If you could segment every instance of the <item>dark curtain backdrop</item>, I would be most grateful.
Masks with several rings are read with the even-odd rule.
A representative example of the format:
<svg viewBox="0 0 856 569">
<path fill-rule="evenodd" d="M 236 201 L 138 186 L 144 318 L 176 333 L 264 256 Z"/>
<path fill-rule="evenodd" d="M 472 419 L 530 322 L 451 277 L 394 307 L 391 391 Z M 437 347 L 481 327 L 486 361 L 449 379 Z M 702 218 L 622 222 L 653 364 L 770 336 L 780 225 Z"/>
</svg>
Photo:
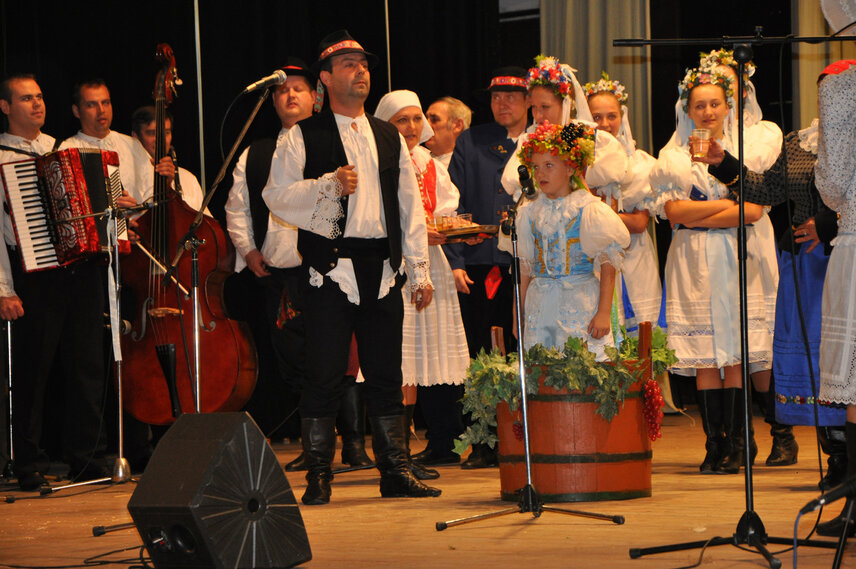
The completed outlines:
<svg viewBox="0 0 856 569">
<path fill-rule="evenodd" d="M 45 95 L 48 112 L 44 132 L 63 139 L 80 128 L 70 111 L 72 85 L 83 77 L 103 77 L 110 86 L 114 109 L 113 130 L 130 132 L 130 115 L 136 107 L 149 103 L 158 66 L 154 59 L 156 44 L 166 42 L 173 48 L 182 85 L 170 109 L 176 118 L 174 143 L 182 166 L 199 173 L 199 139 L 193 4 L 192 0 L 159 0 L 124 2 L 97 0 L 81 3 L 27 4 L 10 0 L 0 0 L 0 73 L 35 72 Z M 313 63 L 319 40 L 333 30 L 345 28 L 368 50 L 380 56 L 381 63 L 372 74 L 372 91 L 366 106 L 370 113 L 387 89 L 384 0 L 357 1 L 207 0 L 200 2 L 200 16 L 206 176 L 209 187 L 220 167 L 219 128 L 228 105 L 243 87 L 278 68 L 289 54 Z M 474 106 L 473 91 L 486 85 L 490 71 L 500 65 L 498 0 L 412 2 L 404 0 L 389 0 L 392 88 L 416 90 L 425 106 L 440 96 L 453 95 Z M 235 104 L 224 127 L 224 153 L 228 150 L 255 102 L 255 95 L 248 95 Z M 247 140 L 277 132 L 280 126 L 271 106 L 267 102 L 248 134 Z M 217 215 L 225 199 L 225 187 L 221 186 L 211 208 Z"/>
</svg>

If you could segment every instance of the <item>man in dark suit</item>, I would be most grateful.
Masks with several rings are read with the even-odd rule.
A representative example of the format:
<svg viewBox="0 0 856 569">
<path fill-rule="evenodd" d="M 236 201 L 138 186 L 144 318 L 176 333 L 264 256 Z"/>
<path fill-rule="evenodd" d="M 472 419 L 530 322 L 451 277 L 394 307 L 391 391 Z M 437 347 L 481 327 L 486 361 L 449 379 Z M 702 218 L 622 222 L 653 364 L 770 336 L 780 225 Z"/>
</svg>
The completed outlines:
<svg viewBox="0 0 856 569">
<path fill-rule="evenodd" d="M 505 164 L 516 150 L 518 137 L 524 132 L 527 123 L 529 103 L 526 86 L 526 70 L 518 67 L 503 67 L 494 72 L 487 90 L 495 122 L 470 128 L 462 133 L 458 139 L 449 166 L 449 172 L 461 195 L 459 211 L 472 214 L 472 221 L 479 224 L 499 224 L 505 211 L 513 204 L 513 200 L 502 187 L 500 180 Z M 513 289 L 509 271 L 511 256 L 497 248 L 497 240 L 490 239 L 476 245 L 457 244 L 444 247 L 453 270 L 461 304 L 461 310 L 471 356 L 475 357 L 481 349 L 491 350 L 491 326 L 503 327 L 507 351 L 513 349 L 512 323 Z M 497 465 L 496 454 L 485 445 L 477 445 L 468 459 L 462 464 L 462 468 L 480 468 Z"/>
</svg>

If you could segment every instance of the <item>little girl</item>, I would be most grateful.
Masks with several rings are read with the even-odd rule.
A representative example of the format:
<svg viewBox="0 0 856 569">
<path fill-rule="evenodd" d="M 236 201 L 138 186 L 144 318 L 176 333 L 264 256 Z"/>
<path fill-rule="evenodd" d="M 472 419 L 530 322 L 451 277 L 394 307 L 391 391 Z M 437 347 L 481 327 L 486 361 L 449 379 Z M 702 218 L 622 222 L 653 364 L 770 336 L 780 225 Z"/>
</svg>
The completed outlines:
<svg viewBox="0 0 856 569">
<path fill-rule="evenodd" d="M 573 122 L 565 126 L 546 124 L 539 126 L 522 147 L 518 155 L 521 163 L 528 167 L 540 192 L 535 200 L 519 211 L 517 224 L 519 256 L 521 260 L 521 314 L 524 319 L 523 344 L 527 349 L 538 343 L 561 350 L 570 336 L 583 338 L 599 360 L 607 359 L 602 347 L 614 344 L 611 329 L 611 311 L 616 271 L 620 269 L 625 249 L 630 243 L 629 232 L 617 214 L 598 197 L 589 192 L 582 175 L 593 160 L 596 131 L 587 125 Z"/>
</svg>

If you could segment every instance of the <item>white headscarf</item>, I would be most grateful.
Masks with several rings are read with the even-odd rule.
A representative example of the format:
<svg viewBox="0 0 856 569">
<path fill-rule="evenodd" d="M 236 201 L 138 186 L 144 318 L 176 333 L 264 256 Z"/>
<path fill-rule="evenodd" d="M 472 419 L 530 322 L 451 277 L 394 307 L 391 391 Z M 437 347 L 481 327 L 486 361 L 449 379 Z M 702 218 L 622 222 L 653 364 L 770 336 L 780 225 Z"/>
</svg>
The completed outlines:
<svg viewBox="0 0 856 569">
<path fill-rule="evenodd" d="M 396 90 L 385 94 L 381 99 L 375 111 L 374 116 L 382 120 L 388 121 L 397 113 L 401 110 L 407 107 L 416 107 L 422 109 L 420 101 L 416 93 L 408 90 Z M 422 131 L 419 142 L 423 143 L 433 137 L 434 133 L 424 113 L 422 113 L 423 123 Z"/>
</svg>

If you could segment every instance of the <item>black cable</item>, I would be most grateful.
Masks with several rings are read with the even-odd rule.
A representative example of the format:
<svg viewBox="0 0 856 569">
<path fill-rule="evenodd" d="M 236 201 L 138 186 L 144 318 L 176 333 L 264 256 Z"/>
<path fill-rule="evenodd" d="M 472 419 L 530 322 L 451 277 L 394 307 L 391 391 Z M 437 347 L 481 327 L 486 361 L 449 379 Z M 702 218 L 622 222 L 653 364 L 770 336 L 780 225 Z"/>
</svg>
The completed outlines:
<svg viewBox="0 0 856 569">
<path fill-rule="evenodd" d="M 845 30 L 855 25 L 856 25 L 856 21 L 854 21 L 840 29 L 831 35 L 830 37 L 835 37 L 839 35 Z"/>
<path fill-rule="evenodd" d="M 224 129 L 227 117 L 228 117 L 234 105 L 241 97 L 242 93 L 234 98 L 230 103 L 225 112 L 221 121 L 220 125 L 218 141 L 220 153 L 221 161 L 225 160 L 225 155 L 223 142 L 224 134 Z"/>
<path fill-rule="evenodd" d="M 0 567 L 5 567 L 11 569 L 72 569 L 103 566 L 118 564 L 134 567 L 134 563 L 138 562 L 138 558 L 108 560 L 100 558 L 132 550 L 141 549 L 139 560 L 144 563 L 144 567 L 148 567 L 142 553 L 143 546 L 135 545 L 130 547 L 104 552 L 85 559 L 79 564 L 57 565 L 24 565 L 0 563 Z"/>
</svg>

